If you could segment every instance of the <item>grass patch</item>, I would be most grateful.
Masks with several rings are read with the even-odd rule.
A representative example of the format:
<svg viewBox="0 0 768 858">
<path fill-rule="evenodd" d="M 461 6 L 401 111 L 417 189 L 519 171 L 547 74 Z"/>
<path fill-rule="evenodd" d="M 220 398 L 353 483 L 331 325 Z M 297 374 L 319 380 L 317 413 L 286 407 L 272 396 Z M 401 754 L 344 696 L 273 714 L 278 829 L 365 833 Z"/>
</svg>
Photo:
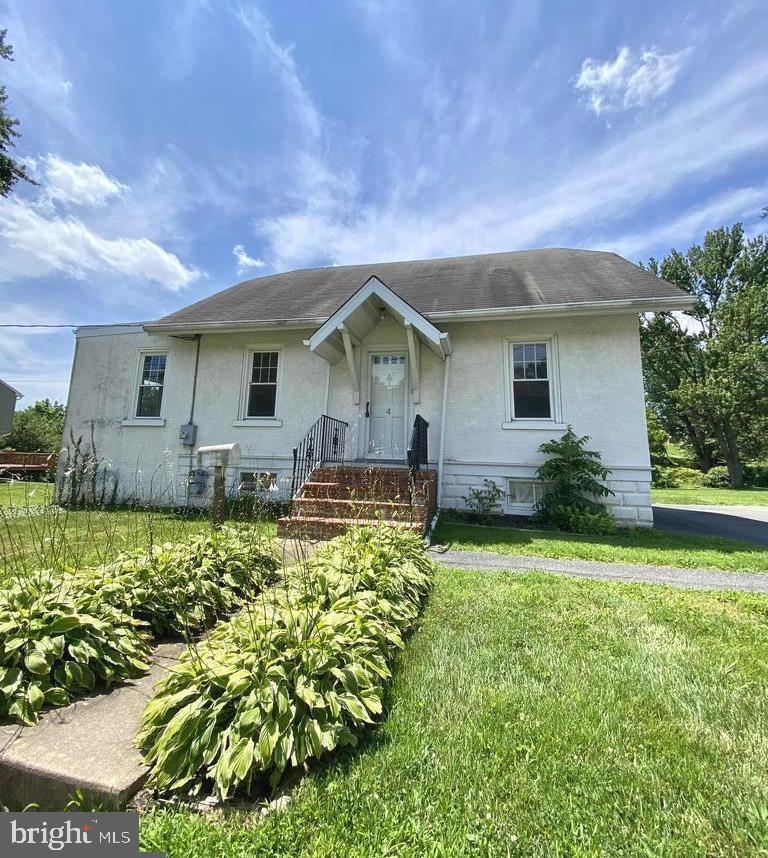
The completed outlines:
<svg viewBox="0 0 768 858">
<path fill-rule="evenodd" d="M 161 850 L 169 856 L 402 856 L 681 856 L 743 856 L 767 854 L 768 830 L 768 602 L 764 597 L 678 591 L 669 588 L 576 581 L 548 576 L 441 570 L 421 627 L 409 641 L 390 692 L 386 720 L 353 751 L 312 772 L 299 787 L 288 810 L 259 824 L 255 813 L 233 812 L 221 819 L 162 809 L 142 819 L 142 848 Z"/>
<path fill-rule="evenodd" d="M 440 523 L 435 532 L 434 541 L 461 550 L 482 550 L 501 554 L 535 556 L 557 559 L 571 559 L 672 566 L 691 568 L 714 568 L 728 571 L 751 572 L 768 571 L 768 549 L 749 543 L 717 537 L 699 537 L 645 528 L 629 529 L 610 535 L 588 535 L 494 527 L 480 527 L 454 523 Z"/>
<path fill-rule="evenodd" d="M 53 490 L 53 483 L 47 482 L 19 481 L 0 482 L 0 507 L 23 507 L 43 505 L 50 503 Z"/>
<path fill-rule="evenodd" d="M 210 519 L 198 515 L 156 510 L 120 510 L 97 508 L 72 511 L 61 507 L 47 507 L 37 515 L 6 515 L 0 506 L 0 573 L 15 574 L 34 569 L 92 566 L 112 561 L 119 552 L 146 550 L 148 546 L 169 542 L 181 542 L 191 535 L 211 533 L 212 527 Z M 276 523 L 271 521 L 253 521 L 263 536 L 276 536 Z"/>
<path fill-rule="evenodd" d="M 704 488 L 652 489 L 652 499 L 656 503 L 690 505 L 723 505 L 746 506 L 768 506 L 768 487 L 735 489 L 725 488 Z"/>
</svg>

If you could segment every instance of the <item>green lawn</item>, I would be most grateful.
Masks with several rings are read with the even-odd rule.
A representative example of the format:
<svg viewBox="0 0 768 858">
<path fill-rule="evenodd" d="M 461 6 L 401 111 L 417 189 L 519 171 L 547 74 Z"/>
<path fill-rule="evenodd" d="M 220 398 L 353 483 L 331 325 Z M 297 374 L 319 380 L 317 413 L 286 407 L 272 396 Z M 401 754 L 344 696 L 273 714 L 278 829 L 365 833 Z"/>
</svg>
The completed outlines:
<svg viewBox="0 0 768 858">
<path fill-rule="evenodd" d="M 142 549 L 151 544 L 182 540 L 190 534 L 204 531 L 211 528 L 211 519 L 190 515 L 180 515 L 173 512 L 93 509 L 72 511 L 59 507 L 49 507 L 37 514 L 19 516 L 13 511 L 6 513 L 0 506 L 0 575 L 12 573 L 32 568 L 60 568 L 65 565 L 77 566 L 94 565 L 110 560 L 120 551 Z M 275 536 L 276 528 L 275 522 L 265 521 L 257 524 L 268 535 Z"/>
<path fill-rule="evenodd" d="M 699 488 L 657 489 L 653 488 L 652 493 L 653 502 L 666 504 L 719 505 L 754 506 L 768 506 L 768 488 L 749 488 L 739 489 L 717 488 Z"/>
<path fill-rule="evenodd" d="M 434 535 L 434 542 L 448 545 L 454 549 L 490 551 L 501 554 L 514 554 L 562 559 L 575 559 L 689 567 L 705 567 L 744 572 L 768 571 L 768 549 L 749 543 L 715 537 L 697 537 L 645 528 L 621 531 L 612 536 L 591 536 L 553 532 L 494 527 L 481 527 L 452 523 L 439 523 Z"/>
<path fill-rule="evenodd" d="M 142 848 L 160 850 L 169 856 L 305 856 L 311 858 L 410 856 L 580 856 L 666 856 L 765 856 L 768 848 L 768 599 L 563 579 L 550 576 L 442 570 L 419 629 L 410 639 L 392 685 L 384 724 L 368 733 L 356 750 L 339 755 L 304 778 L 287 810 L 259 823 L 257 814 L 234 811 L 222 818 L 171 810 L 157 810 L 142 820 Z"/>
<path fill-rule="evenodd" d="M 18 507 L 35 506 L 50 503 L 53 488 L 53 484 L 49 482 L 15 481 L 13 482 L 0 482 L 0 507 Z"/>
</svg>

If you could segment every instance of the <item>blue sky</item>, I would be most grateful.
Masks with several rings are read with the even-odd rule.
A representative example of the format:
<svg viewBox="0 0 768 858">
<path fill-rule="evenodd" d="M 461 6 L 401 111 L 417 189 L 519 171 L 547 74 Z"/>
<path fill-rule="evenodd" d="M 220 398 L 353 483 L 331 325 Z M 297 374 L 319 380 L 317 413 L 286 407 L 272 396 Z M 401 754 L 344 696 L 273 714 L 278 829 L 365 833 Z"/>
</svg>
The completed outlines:
<svg viewBox="0 0 768 858">
<path fill-rule="evenodd" d="M 754 233 L 768 196 L 768 26 L 764 0 L 733 2 L 480 2 L 393 0 L 252 3 L 245 0 L 101 0 L 0 2 L 17 60 L 0 68 L 23 133 L 17 149 L 41 181 L 0 202 L 0 322 L 27 324 L 86 324 L 153 319 L 248 277 L 301 267 L 555 246 L 612 249 L 635 261 L 697 241 L 707 227 L 741 220 Z M 71 331 L 1 328 L 0 375 L 26 394 L 22 406 L 44 396 L 65 399 L 73 348 Z"/>
</svg>

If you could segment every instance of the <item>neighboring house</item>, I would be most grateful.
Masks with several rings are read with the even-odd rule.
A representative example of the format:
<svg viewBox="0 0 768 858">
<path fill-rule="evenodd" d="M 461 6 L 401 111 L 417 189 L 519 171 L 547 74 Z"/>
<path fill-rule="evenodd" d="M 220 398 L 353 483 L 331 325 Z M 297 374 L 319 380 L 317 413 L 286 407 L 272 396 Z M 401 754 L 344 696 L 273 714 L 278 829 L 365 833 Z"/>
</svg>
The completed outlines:
<svg viewBox="0 0 768 858">
<path fill-rule="evenodd" d="M 17 400 L 22 398 L 23 394 L 1 379 L 0 379 L 0 434 L 5 434 L 11 431 L 14 414 Z"/>
<path fill-rule="evenodd" d="M 645 420 L 638 313 L 687 307 L 693 299 L 674 286 L 612 253 L 580 250 L 544 249 L 422 261 L 346 266 L 296 271 L 249 280 L 151 323 L 79 328 L 64 437 L 89 435 L 92 420 L 98 456 L 107 459 L 121 495 L 135 495 L 165 503 L 196 503 L 210 495 L 210 474 L 197 472 L 199 446 L 237 442 L 243 457 L 229 473 L 230 490 L 291 494 L 292 478 L 296 493 L 318 458 L 371 463 L 384 472 L 404 463 L 414 440 L 413 427 L 418 415 L 428 423 L 427 455 L 421 469 L 438 473 L 438 506 L 461 507 L 470 488 L 492 479 L 504 490 L 503 512 L 531 514 L 539 491 L 534 476 L 542 457 L 538 445 L 563 433 L 569 423 L 602 454 L 615 496 L 608 501 L 621 523 L 651 524 L 650 467 Z M 318 515 L 319 490 L 334 480 L 326 469 L 305 489 L 303 501 Z M 342 423 L 325 422 L 299 448 L 297 473 L 292 452 L 322 414 Z"/>
</svg>

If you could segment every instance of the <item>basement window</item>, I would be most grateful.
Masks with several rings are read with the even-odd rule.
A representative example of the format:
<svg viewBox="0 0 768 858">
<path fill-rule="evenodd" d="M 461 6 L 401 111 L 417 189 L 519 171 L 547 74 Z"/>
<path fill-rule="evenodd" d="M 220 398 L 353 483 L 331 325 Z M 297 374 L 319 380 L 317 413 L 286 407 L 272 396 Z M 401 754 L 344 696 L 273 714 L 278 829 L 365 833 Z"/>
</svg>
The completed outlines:
<svg viewBox="0 0 768 858">
<path fill-rule="evenodd" d="M 543 496 L 543 481 L 526 479 L 517 479 L 511 478 L 507 480 L 507 503 L 510 508 L 514 508 L 520 510 L 534 510 L 536 506 Z"/>
<path fill-rule="evenodd" d="M 277 491 L 278 483 L 277 473 L 271 472 L 247 471 L 240 472 L 240 482 L 238 488 L 239 494 L 246 495 L 259 495 L 264 493 Z"/>
</svg>

